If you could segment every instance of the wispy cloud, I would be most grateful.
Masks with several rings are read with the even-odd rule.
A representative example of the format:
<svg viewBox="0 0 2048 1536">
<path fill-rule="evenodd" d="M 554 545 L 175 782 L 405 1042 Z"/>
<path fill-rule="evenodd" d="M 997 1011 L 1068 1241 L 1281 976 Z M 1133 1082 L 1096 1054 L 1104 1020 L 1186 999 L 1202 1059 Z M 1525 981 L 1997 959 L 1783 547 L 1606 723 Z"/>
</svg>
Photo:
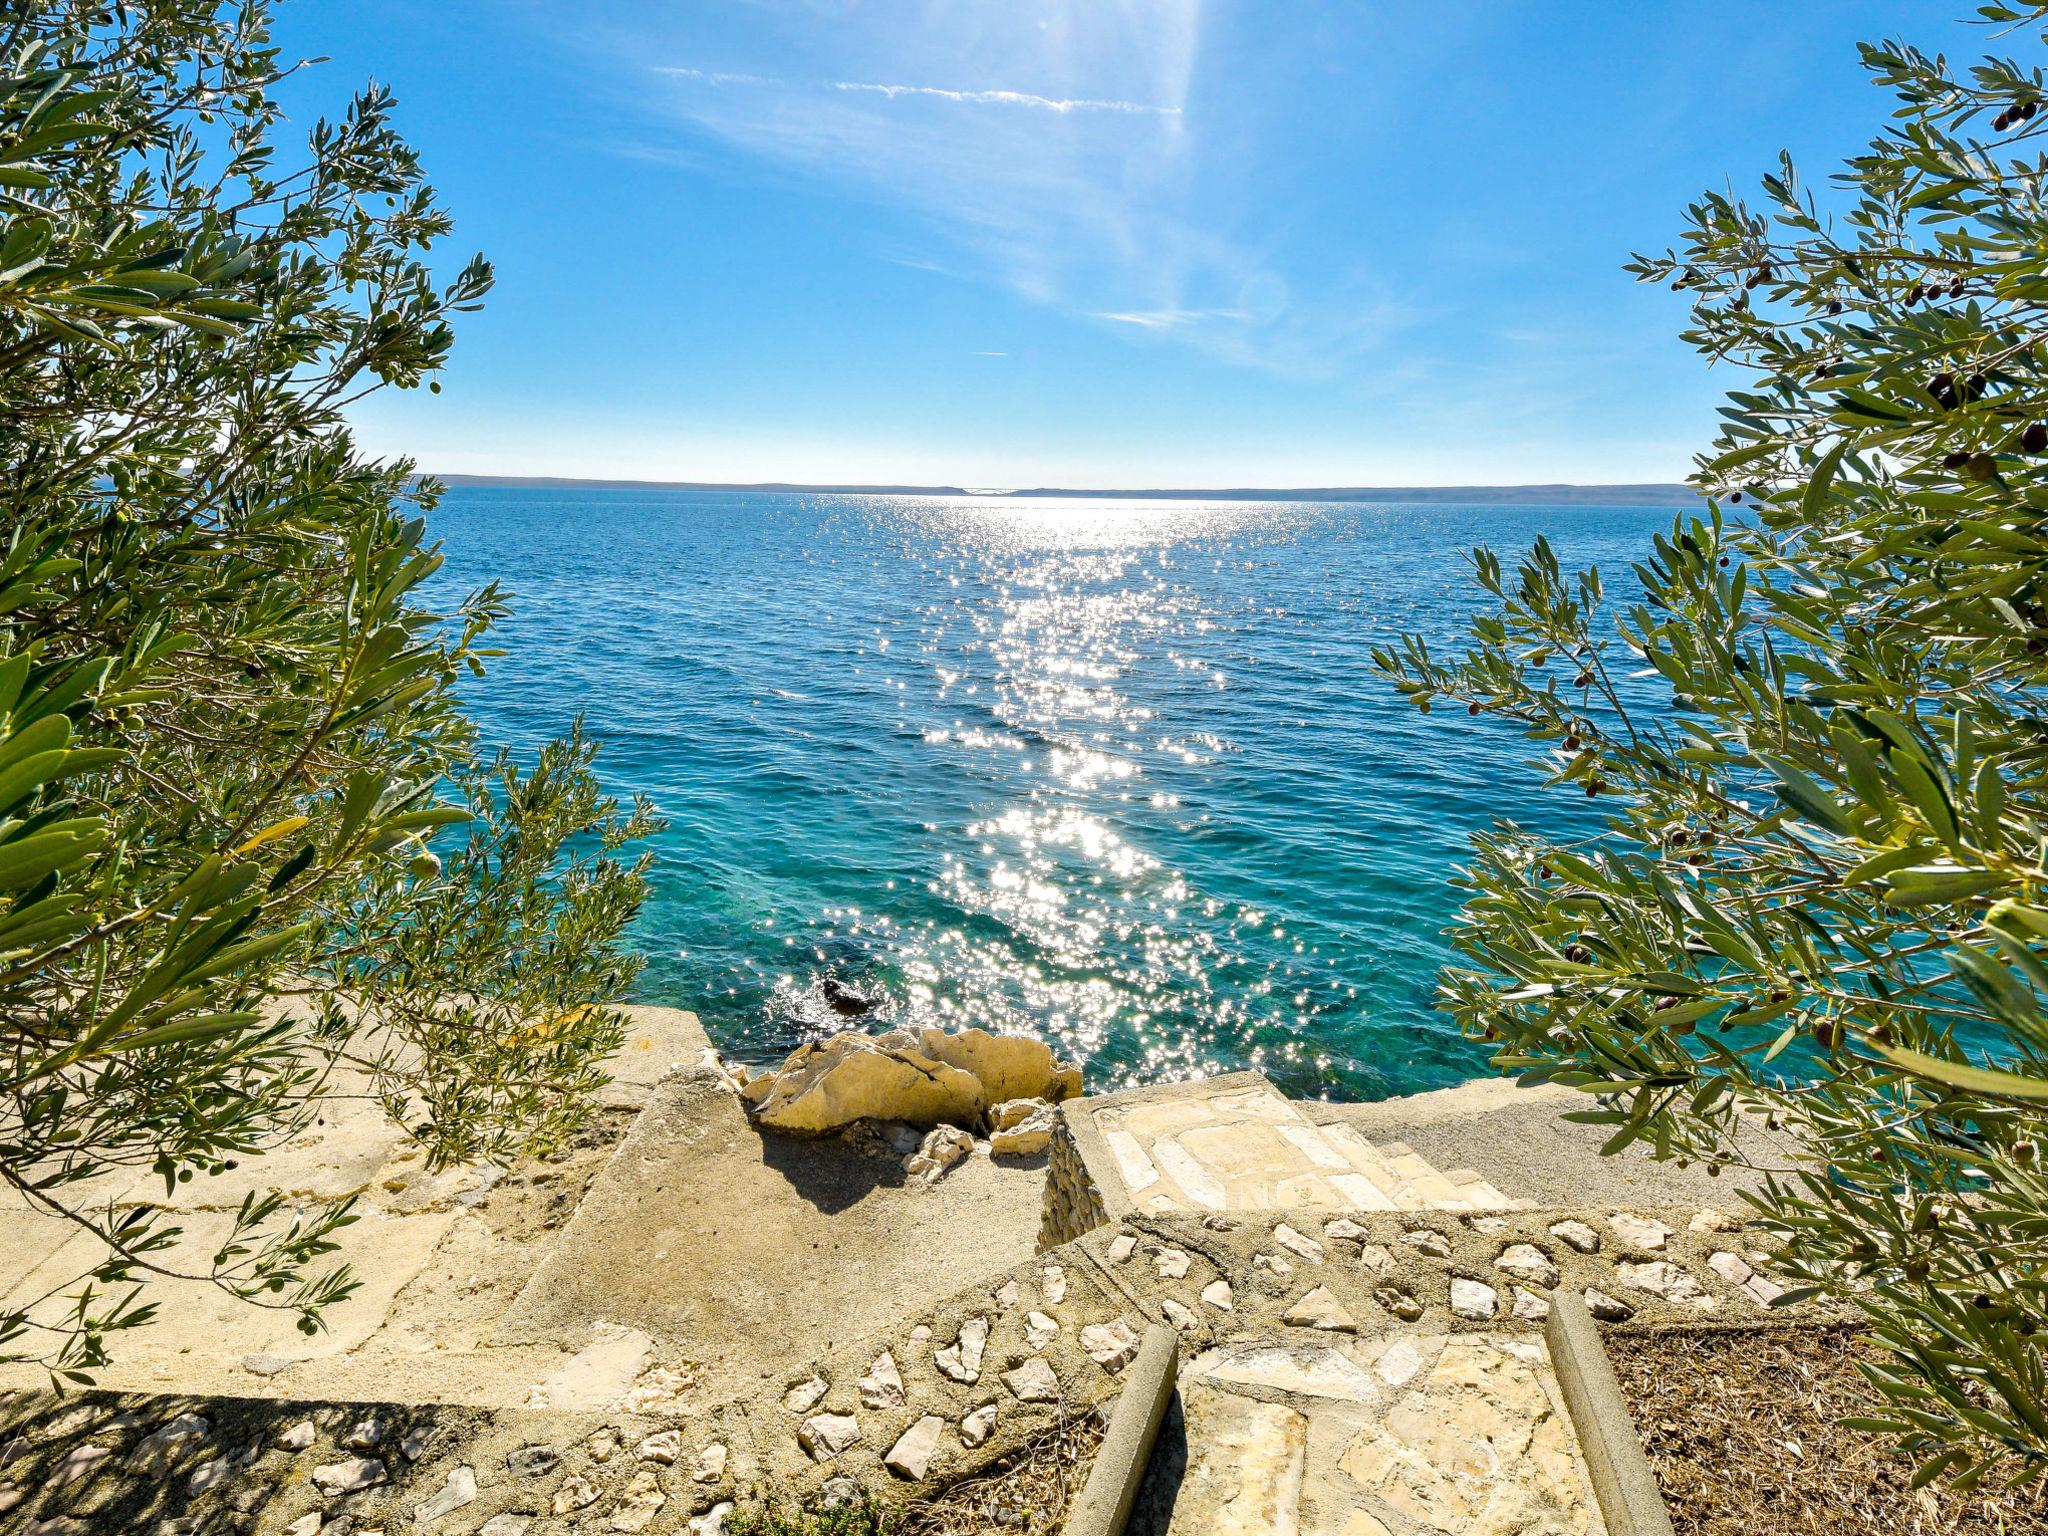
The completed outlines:
<svg viewBox="0 0 2048 1536">
<path fill-rule="evenodd" d="M 1142 311 L 1100 311 L 1095 314 L 1095 318 L 1112 323 L 1152 330 L 1171 330 L 1207 321 L 1248 319 L 1247 311 L 1235 309 L 1191 309 L 1170 308 Z"/>
<path fill-rule="evenodd" d="M 960 90 L 923 86 L 844 81 L 835 81 L 832 86 L 838 91 L 875 93 L 890 99 L 909 97 L 932 98 L 960 104 L 985 104 L 1026 107 L 1060 114 L 1095 111 L 1140 115 L 1180 116 L 1184 110 L 1179 106 L 1165 106 L 1128 101 L 1081 98 L 1054 98 L 1006 89 Z"/>
<path fill-rule="evenodd" d="M 662 36 L 614 36 L 612 47 L 627 74 L 662 82 L 644 106 L 680 132 L 676 146 L 724 145 L 769 170 L 816 180 L 923 218 L 934 270 L 995 283 L 1031 302 L 1129 334 L 1193 348 L 1235 363 L 1294 374 L 1328 376 L 1399 318 L 1383 294 L 1346 272 L 1291 286 L 1275 268 L 1279 243 L 1271 229 L 1241 230 L 1237 194 L 1246 149 L 1227 132 L 1206 140 L 1199 105 L 1191 105 L 1206 0 L 973 0 L 919 12 L 916 26 L 886 7 L 822 7 L 813 0 L 754 0 L 742 30 L 680 18 Z M 646 68 L 648 55 L 691 61 Z"/>
</svg>

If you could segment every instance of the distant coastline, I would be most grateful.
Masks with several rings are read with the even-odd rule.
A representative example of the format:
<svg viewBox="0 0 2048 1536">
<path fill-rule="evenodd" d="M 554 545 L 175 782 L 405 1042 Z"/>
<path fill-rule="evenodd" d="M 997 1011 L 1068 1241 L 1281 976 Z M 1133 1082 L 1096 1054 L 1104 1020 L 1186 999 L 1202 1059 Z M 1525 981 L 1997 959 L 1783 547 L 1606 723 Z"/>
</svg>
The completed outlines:
<svg viewBox="0 0 2048 1536">
<path fill-rule="evenodd" d="M 459 474 L 430 476 L 449 486 L 555 489 L 622 489 L 833 494 L 970 496 L 992 500 L 1035 498 L 1427 503 L 1485 505 L 1684 506 L 1696 501 L 1700 493 L 1683 484 L 1538 484 L 1499 486 L 1115 489 L 1044 487 L 991 490 L 942 485 L 746 483 Z"/>
</svg>

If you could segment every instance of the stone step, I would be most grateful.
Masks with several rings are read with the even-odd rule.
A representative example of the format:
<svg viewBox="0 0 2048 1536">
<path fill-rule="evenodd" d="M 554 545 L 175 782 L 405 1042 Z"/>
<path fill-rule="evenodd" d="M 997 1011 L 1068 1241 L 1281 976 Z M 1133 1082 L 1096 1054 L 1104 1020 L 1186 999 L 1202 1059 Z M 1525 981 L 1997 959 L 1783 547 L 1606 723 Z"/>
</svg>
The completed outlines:
<svg viewBox="0 0 2048 1536">
<path fill-rule="evenodd" d="M 1260 1074 L 1250 1072 L 1072 1102 L 1065 1108 L 1075 1147 L 1099 1203 L 1093 1221 L 1117 1220 L 1126 1215 L 1297 1209 L 1352 1211 L 1509 1209 L 1513 1203 L 1473 1169 L 1447 1175 L 1403 1143 L 1376 1146 L 1349 1125 L 1316 1123 Z M 1060 1156 L 1055 1156 L 1054 1182 L 1061 1180 Z"/>
</svg>

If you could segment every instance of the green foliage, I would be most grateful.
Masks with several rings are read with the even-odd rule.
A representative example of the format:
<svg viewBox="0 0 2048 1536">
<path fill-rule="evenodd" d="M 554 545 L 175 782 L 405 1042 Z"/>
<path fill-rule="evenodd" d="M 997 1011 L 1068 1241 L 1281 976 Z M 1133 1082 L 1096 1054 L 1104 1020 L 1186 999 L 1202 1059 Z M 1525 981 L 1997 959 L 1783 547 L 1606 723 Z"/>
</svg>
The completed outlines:
<svg viewBox="0 0 2048 1536">
<path fill-rule="evenodd" d="M 556 1144 L 580 1119 L 623 1024 L 613 1006 L 636 972 L 617 940 L 644 895 L 643 866 L 623 852 L 658 823 L 598 792 L 580 731 L 521 768 L 483 753 L 453 691 L 458 677 L 482 674 L 504 595 L 489 587 L 442 614 L 418 597 L 441 558 L 424 531 L 435 488 L 355 452 L 340 412 L 368 389 L 429 381 L 450 347 L 450 316 L 479 302 L 491 279 L 480 258 L 437 285 L 424 254 L 450 227 L 374 87 L 310 132 L 302 159 L 280 167 L 273 88 L 283 76 L 262 0 L 30 0 L 0 22 L 0 734 L 0 1175 L 31 1207 L 68 1218 L 95 1236 L 105 1256 L 34 1304 L 0 1311 L 0 1358 L 36 1359 L 73 1378 L 105 1361 L 107 1333 L 148 1319 L 141 1281 L 156 1272 L 192 1273 L 314 1328 L 354 1277 L 321 1264 L 347 1208 L 292 1219 L 275 1198 L 250 1198 L 220 1247 L 195 1265 L 153 1198 L 291 1136 L 341 1083 L 381 1100 L 439 1163 L 508 1159 Z"/>
<path fill-rule="evenodd" d="M 1898 1437 L 1930 1478 L 2034 1477 L 2048 1470 L 2048 1167 L 2048 711 L 2048 160 L 2048 92 L 2039 62 L 2047 5 L 2006 3 L 1981 14 L 2034 60 L 1990 59 L 1964 72 L 1900 42 L 1865 47 L 1865 67 L 1898 101 L 1886 129 L 1816 201 L 1785 158 L 1756 206 L 1712 193 L 1691 208 L 1683 247 L 1630 267 L 1692 295 L 1691 345 L 1747 372 L 1694 479 L 1710 502 L 1676 522 L 1635 571 L 1639 593 L 1611 603 L 1597 571 L 1569 577 L 1541 544 L 1511 574 L 1483 550 L 1475 570 L 1494 607 L 1472 623 L 1473 648 L 1447 664 L 1411 636 L 1377 663 L 1421 708 L 1446 699 L 1518 724 L 1542 747 L 1546 777 L 1610 807 L 1603 834 L 1570 846 L 1509 824 L 1479 838 L 1443 1002 L 1506 1070 L 1599 1096 L 1582 1118 L 1711 1168 L 1782 1151 L 1756 1204 L 1788 1244 L 1782 1263 L 1800 1289 L 1844 1296 L 1866 1311 L 1896 1359 L 1872 1375 L 1885 1407 L 1868 1425 Z"/>
<path fill-rule="evenodd" d="M 809 1507 L 773 1502 L 757 1506 L 737 1508 L 727 1514 L 724 1527 L 727 1536 L 891 1536 L 897 1525 L 885 1509 L 863 1498 L 838 1504 Z"/>
</svg>

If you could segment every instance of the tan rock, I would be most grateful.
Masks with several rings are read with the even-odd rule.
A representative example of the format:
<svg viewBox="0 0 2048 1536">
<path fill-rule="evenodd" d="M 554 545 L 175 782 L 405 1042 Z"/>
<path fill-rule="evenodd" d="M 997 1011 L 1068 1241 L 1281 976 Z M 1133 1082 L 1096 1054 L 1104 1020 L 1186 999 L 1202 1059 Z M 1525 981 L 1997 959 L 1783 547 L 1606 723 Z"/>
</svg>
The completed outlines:
<svg viewBox="0 0 2048 1536">
<path fill-rule="evenodd" d="M 1659 1220 L 1628 1213 L 1617 1213 L 1608 1219 L 1609 1226 L 1625 1244 L 1641 1249 L 1654 1251 L 1663 1249 L 1673 1229 Z"/>
<path fill-rule="evenodd" d="M 884 1410 L 902 1406 L 905 1400 L 904 1385 L 897 1365 L 889 1351 L 885 1350 L 871 1363 L 867 1374 L 858 1381 L 857 1388 L 862 1405 L 871 1409 Z"/>
<path fill-rule="evenodd" d="M 1283 1321 L 1290 1326 L 1307 1327 L 1331 1331 L 1354 1332 L 1357 1326 L 1355 1318 L 1328 1287 L 1317 1286 L 1300 1297 L 1284 1314 Z"/>
<path fill-rule="evenodd" d="M 1137 1355 L 1140 1341 L 1134 1330 L 1124 1320 L 1119 1319 L 1108 1323 L 1091 1325 L 1081 1330 L 1080 1341 L 1085 1353 L 1107 1370 L 1115 1373 Z"/>
<path fill-rule="evenodd" d="M 1034 1156 L 1048 1151 L 1057 1122 L 1055 1110 L 1048 1106 L 1043 1106 L 1027 1118 L 993 1133 L 988 1141 L 993 1156 Z"/>
<path fill-rule="evenodd" d="M 667 1501 L 654 1471 L 644 1470 L 635 1475 L 625 1491 L 609 1522 L 610 1529 L 631 1536 L 645 1529 Z"/>
<path fill-rule="evenodd" d="M 1313 1263 L 1323 1263 L 1325 1251 L 1322 1245 L 1283 1222 L 1276 1225 L 1273 1232 L 1273 1238 L 1276 1244 L 1306 1261 Z"/>
<path fill-rule="evenodd" d="M 995 1104 L 989 1113 L 989 1124 L 992 1132 L 1007 1130 L 1030 1119 L 1039 1112 L 1051 1108 L 1044 1099 L 1034 1097 L 1008 1100 Z"/>
<path fill-rule="evenodd" d="M 600 1492 L 589 1479 L 580 1474 L 571 1474 L 556 1492 L 551 1503 L 554 1515 L 562 1516 L 588 1506 L 598 1498 Z"/>
<path fill-rule="evenodd" d="M 783 1407 L 793 1414 L 806 1414 L 825 1397 L 829 1389 L 828 1384 L 820 1377 L 814 1374 L 803 1381 L 790 1386 L 783 1395 Z"/>
<path fill-rule="evenodd" d="M 1559 1279 L 1559 1271 L 1556 1265 L 1543 1251 L 1532 1244 L 1518 1243 L 1507 1247 L 1495 1261 L 1495 1267 L 1514 1278 L 1529 1284 L 1546 1288 L 1555 1286 Z"/>
<path fill-rule="evenodd" d="M 1035 1310 L 1026 1314 L 1026 1340 L 1029 1347 L 1035 1351 L 1045 1349 L 1058 1334 L 1061 1326 L 1057 1320 L 1045 1313 Z"/>
<path fill-rule="evenodd" d="M 860 1429 L 857 1419 L 851 1415 L 827 1413 L 816 1415 L 805 1421 L 798 1434 L 799 1445 L 817 1462 L 828 1462 L 860 1440 Z"/>
<path fill-rule="evenodd" d="M 938 1446 L 940 1436 L 946 1421 L 938 1415 L 924 1415 L 902 1434 L 884 1457 L 884 1464 L 893 1473 L 912 1481 L 923 1480 Z"/>
<path fill-rule="evenodd" d="M 1186 1332 L 1198 1331 L 1201 1326 L 1201 1319 L 1193 1310 L 1173 1298 L 1162 1298 L 1161 1308 L 1167 1322 L 1179 1331 Z"/>
<path fill-rule="evenodd" d="M 1043 1358 L 1033 1357 L 1017 1367 L 1002 1374 L 1001 1379 L 1005 1386 L 1019 1401 L 1029 1403 L 1059 1401 L 1060 1393 L 1057 1379 L 1051 1368 Z"/>
<path fill-rule="evenodd" d="M 925 1055 L 977 1078 L 988 1104 L 1031 1098 L 1053 1101 L 1057 1062 L 1050 1048 L 1033 1036 L 998 1034 L 976 1028 L 950 1032 L 928 1026 L 916 1034 Z"/>
<path fill-rule="evenodd" d="M 878 1037 L 848 1031 L 798 1048 L 774 1071 L 748 1082 L 744 1091 L 761 1124 L 784 1133 L 818 1135 L 836 1131 L 860 1119 L 899 1120 L 921 1126 L 978 1124 L 989 1101 L 981 1082 L 973 1073 L 927 1054 L 906 1031 Z"/>
<path fill-rule="evenodd" d="M 1598 1252 L 1601 1246 L 1601 1240 L 1597 1232 L 1585 1223 L 1577 1220 L 1565 1220 L 1549 1226 L 1550 1233 L 1571 1248 L 1583 1254 L 1592 1254 Z"/>
<path fill-rule="evenodd" d="M 1201 1300 L 1210 1306 L 1222 1311 L 1231 1311 L 1233 1307 L 1233 1293 L 1227 1281 L 1219 1279 L 1204 1287 L 1200 1294 Z"/>
<path fill-rule="evenodd" d="M 998 1405 L 991 1403 L 972 1411 L 962 1419 L 960 1430 L 960 1437 L 964 1446 L 974 1448 L 984 1443 L 992 1432 L 998 1417 Z"/>
<path fill-rule="evenodd" d="M 1066 1275 L 1063 1267 L 1057 1264 L 1047 1264 L 1041 1271 L 1041 1291 L 1044 1301 L 1049 1305 L 1058 1305 L 1064 1301 L 1066 1292 Z"/>
<path fill-rule="evenodd" d="M 696 1465 L 692 1472 L 692 1480 L 700 1484 L 715 1484 L 723 1478 L 729 1457 L 728 1447 L 722 1443 L 712 1442 L 700 1448 Z"/>
</svg>

